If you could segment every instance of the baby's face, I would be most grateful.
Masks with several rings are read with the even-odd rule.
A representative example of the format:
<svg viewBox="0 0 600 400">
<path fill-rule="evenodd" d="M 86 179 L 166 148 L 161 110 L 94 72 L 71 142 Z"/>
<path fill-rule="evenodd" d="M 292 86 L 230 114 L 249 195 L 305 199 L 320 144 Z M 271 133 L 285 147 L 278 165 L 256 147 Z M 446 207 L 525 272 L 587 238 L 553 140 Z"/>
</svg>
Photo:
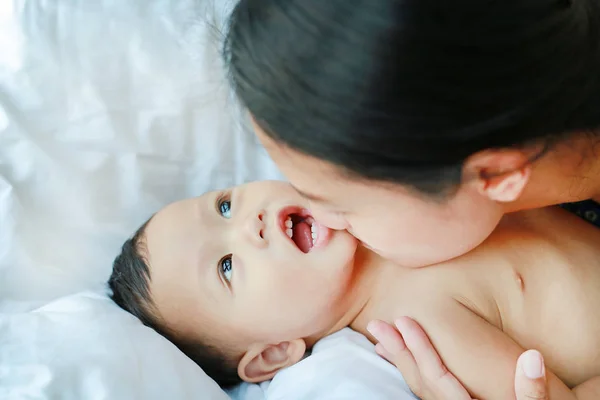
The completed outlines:
<svg viewBox="0 0 600 400">
<path fill-rule="evenodd" d="M 151 293 L 162 317 L 170 328 L 185 335 L 216 341 L 216 345 L 240 346 L 239 350 L 252 343 L 276 344 L 282 341 L 324 335 L 344 316 L 350 296 L 345 296 L 352 286 L 354 256 L 357 246 L 357 240 L 345 231 L 331 231 L 315 222 L 311 231 L 312 218 L 305 212 L 306 202 L 287 183 L 269 181 L 251 183 L 220 192 L 208 193 L 200 197 L 174 203 L 159 211 L 147 225 L 145 233 L 148 259 L 151 275 Z"/>
</svg>

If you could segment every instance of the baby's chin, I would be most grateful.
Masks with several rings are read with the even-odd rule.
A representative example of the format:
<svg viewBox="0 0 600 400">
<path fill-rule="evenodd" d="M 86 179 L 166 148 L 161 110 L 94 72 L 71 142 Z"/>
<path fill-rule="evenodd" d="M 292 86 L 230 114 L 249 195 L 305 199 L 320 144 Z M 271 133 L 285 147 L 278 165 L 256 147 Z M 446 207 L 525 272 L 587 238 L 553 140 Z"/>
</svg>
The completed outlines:
<svg viewBox="0 0 600 400">
<path fill-rule="evenodd" d="M 339 231 L 336 236 L 334 242 L 332 242 L 332 251 L 335 252 L 336 263 L 344 270 L 353 269 L 358 252 L 361 246 L 360 241 L 346 231 Z"/>
<path fill-rule="evenodd" d="M 341 238 L 339 245 L 340 247 L 333 274 L 335 278 L 334 288 L 331 288 L 333 292 L 345 292 L 351 290 L 352 282 L 354 277 L 359 270 L 362 264 L 363 255 L 362 253 L 366 250 L 361 246 L 359 241 L 348 233 L 346 237 Z M 342 297 L 346 295 L 341 293 Z"/>
</svg>

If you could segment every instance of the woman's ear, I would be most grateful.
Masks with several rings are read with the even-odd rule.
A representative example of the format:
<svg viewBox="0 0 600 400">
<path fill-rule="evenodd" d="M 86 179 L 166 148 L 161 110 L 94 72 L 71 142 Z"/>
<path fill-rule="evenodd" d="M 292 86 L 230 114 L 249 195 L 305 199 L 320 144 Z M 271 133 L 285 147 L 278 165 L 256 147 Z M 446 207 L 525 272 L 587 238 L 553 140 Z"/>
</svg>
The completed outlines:
<svg viewBox="0 0 600 400">
<path fill-rule="evenodd" d="M 479 152 L 468 158 L 465 163 L 463 174 L 468 177 L 474 177 L 478 192 L 493 201 L 506 203 L 515 201 L 520 197 L 529 181 L 531 174 L 531 165 L 529 152 L 517 149 L 492 149 Z"/>
<path fill-rule="evenodd" d="M 303 339 L 295 339 L 297 340 L 288 341 L 273 345 L 252 345 L 239 362 L 238 367 L 238 374 L 242 380 L 253 383 L 257 383 L 269 380 L 280 370 L 296 363 L 301 360 L 305 353 L 306 349 L 306 345 Z"/>
</svg>

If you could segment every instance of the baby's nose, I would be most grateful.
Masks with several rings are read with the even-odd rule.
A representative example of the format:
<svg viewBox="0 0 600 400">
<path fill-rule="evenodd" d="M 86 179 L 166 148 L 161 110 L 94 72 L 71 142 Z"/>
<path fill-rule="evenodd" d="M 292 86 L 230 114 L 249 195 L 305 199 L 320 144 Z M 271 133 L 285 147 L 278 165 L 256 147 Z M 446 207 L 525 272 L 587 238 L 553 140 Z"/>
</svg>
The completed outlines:
<svg viewBox="0 0 600 400">
<path fill-rule="evenodd" d="M 265 236 L 266 232 L 266 225 L 264 221 L 265 217 L 265 212 L 266 211 L 262 210 L 257 213 L 253 214 L 248 217 L 246 221 L 244 230 L 249 240 L 255 245 L 260 247 L 264 247 L 267 243 Z"/>
</svg>

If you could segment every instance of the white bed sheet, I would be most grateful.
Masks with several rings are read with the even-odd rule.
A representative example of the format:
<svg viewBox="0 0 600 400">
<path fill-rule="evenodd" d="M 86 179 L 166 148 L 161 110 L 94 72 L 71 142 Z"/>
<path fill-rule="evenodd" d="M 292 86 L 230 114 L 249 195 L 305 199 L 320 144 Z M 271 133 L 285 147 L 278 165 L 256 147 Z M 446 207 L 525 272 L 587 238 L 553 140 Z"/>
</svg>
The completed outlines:
<svg viewBox="0 0 600 400">
<path fill-rule="evenodd" d="M 172 201 L 250 180 L 282 178 L 276 168 L 245 127 L 244 117 L 227 86 L 219 55 L 221 34 L 232 0 L 1 0 L 0 5 L 0 399 L 126 399 L 179 398 L 228 398 L 205 374 L 170 344 L 102 296 L 88 292 L 103 293 L 113 258 L 124 239 L 160 207 Z M 294 389 L 311 368 L 311 358 L 277 377 L 272 384 L 242 386 L 237 400 L 258 400 L 264 388 L 271 399 L 290 389 L 299 396 L 301 388 Z M 322 389 L 318 398 L 328 398 L 327 393 L 353 375 L 350 370 L 338 375 L 317 374 L 311 384 Z M 332 357 L 325 366 L 340 373 L 344 358 Z M 372 386 L 373 397 L 379 388 Z"/>
<path fill-rule="evenodd" d="M 316 400 L 320 399 L 371 400 L 413 400 L 417 398 L 410 390 L 398 370 L 376 354 L 373 344 L 364 336 L 346 327 L 341 331 L 324 338 L 315 345 L 310 356 L 291 367 L 278 373 L 272 381 L 261 384 L 259 388 L 254 385 L 244 385 L 232 392 L 234 399 L 236 394 L 240 394 L 242 398 L 249 394 L 255 394 L 258 400 L 262 393 L 267 400 Z"/>
</svg>

